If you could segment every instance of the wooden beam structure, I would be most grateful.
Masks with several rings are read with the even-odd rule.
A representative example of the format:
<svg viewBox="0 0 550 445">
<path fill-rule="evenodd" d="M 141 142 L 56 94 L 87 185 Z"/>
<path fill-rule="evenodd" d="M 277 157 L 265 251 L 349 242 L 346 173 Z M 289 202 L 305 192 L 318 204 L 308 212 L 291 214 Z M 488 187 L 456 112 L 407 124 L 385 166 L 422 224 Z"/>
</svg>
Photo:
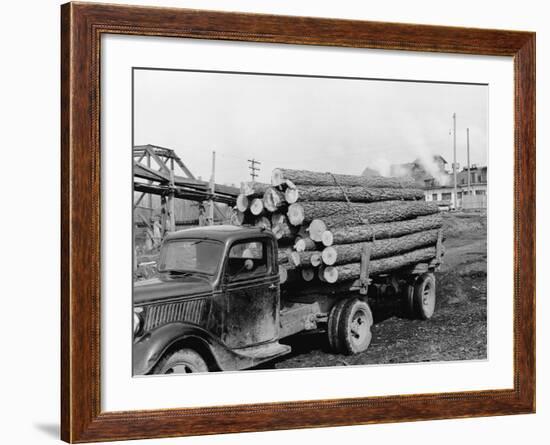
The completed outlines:
<svg viewBox="0 0 550 445">
<path fill-rule="evenodd" d="M 209 202 L 209 218 L 205 220 L 209 224 L 214 223 L 214 215 L 222 220 L 226 217 L 218 205 L 223 204 L 234 207 L 239 192 L 238 188 L 219 184 L 215 184 L 213 174 L 210 181 L 203 181 L 196 178 L 173 150 L 163 147 L 149 144 L 145 145 L 134 146 L 133 152 L 134 164 L 133 172 L 134 180 L 134 191 L 142 193 L 134 204 L 134 209 L 143 208 L 140 204 L 145 196 L 147 196 L 147 202 L 152 218 L 153 212 L 152 195 L 160 196 L 162 225 L 165 230 L 171 231 L 176 230 L 175 199 L 180 199 L 202 203 Z M 184 175 L 177 175 L 175 170 L 177 165 Z"/>
</svg>

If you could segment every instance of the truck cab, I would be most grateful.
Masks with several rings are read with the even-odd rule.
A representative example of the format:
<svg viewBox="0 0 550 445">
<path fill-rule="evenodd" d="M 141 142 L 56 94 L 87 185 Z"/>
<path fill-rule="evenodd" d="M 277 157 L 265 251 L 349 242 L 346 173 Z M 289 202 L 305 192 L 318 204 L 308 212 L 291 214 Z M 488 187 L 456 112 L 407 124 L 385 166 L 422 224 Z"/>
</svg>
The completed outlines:
<svg viewBox="0 0 550 445">
<path fill-rule="evenodd" d="M 158 277 L 135 283 L 133 298 L 134 324 L 133 373 L 137 375 L 236 370 L 252 367 L 290 352 L 290 346 L 280 344 L 280 293 L 276 238 L 269 230 L 222 225 L 188 229 L 168 234 L 163 242 L 157 267 Z"/>
</svg>

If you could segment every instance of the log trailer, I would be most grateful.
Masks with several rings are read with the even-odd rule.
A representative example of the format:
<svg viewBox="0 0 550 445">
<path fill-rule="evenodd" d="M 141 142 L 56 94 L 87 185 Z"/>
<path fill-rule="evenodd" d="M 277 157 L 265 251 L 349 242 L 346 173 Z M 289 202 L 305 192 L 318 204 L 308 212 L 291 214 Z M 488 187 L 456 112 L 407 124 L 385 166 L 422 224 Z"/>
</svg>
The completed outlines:
<svg viewBox="0 0 550 445">
<path fill-rule="evenodd" d="M 292 347 L 279 341 L 299 333 L 321 331 L 326 333 L 330 347 L 335 353 L 356 354 L 365 351 L 370 343 L 373 318 L 369 303 L 371 298 L 391 298 L 403 300 L 411 316 L 428 320 L 435 310 L 436 288 L 434 270 L 440 265 L 442 250 L 440 235 L 434 250 L 421 262 L 415 261 L 390 272 L 376 273 L 375 261 L 370 261 L 371 244 L 365 243 L 361 255 L 359 278 L 349 282 L 328 285 L 318 281 L 296 286 L 280 284 L 277 240 L 272 231 L 257 227 L 221 225 L 188 229 L 168 234 L 163 243 L 158 264 L 158 277 L 135 283 L 133 296 L 134 328 L 133 375 L 185 373 L 247 369 L 290 353 Z"/>
</svg>

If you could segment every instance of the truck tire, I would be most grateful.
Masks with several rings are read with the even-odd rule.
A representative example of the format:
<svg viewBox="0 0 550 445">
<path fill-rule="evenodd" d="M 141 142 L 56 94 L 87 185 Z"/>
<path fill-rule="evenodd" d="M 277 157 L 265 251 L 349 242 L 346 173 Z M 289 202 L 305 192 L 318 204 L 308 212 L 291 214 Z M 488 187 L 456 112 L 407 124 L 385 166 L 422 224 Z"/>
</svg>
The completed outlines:
<svg viewBox="0 0 550 445">
<path fill-rule="evenodd" d="M 415 283 L 408 283 L 403 287 L 404 297 L 403 304 L 404 302 L 404 315 L 409 318 L 413 319 L 416 318 L 415 310 L 414 305 L 414 301 Z"/>
<path fill-rule="evenodd" d="M 152 372 L 154 374 L 171 374 L 194 373 L 200 373 L 209 371 L 207 364 L 200 354 L 192 349 L 184 348 L 171 353 L 165 354 L 163 358 L 157 363 Z"/>
<path fill-rule="evenodd" d="M 339 328 L 340 320 L 343 309 L 347 302 L 347 300 L 343 299 L 334 304 L 330 311 L 328 318 L 327 327 L 327 335 L 330 348 L 332 352 L 337 353 L 342 352 L 341 347 L 339 333 Z"/>
<path fill-rule="evenodd" d="M 351 300 L 347 300 L 343 308 L 339 321 L 338 331 L 339 335 L 341 352 L 349 355 L 359 353 L 365 351 L 370 344 L 372 337 L 371 327 L 373 323 L 373 316 L 368 304 L 364 301 L 355 298 Z"/>
<path fill-rule="evenodd" d="M 418 278 L 414 284 L 414 288 L 412 298 L 412 304 L 413 314 L 416 318 L 426 320 L 431 318 L 435 310 L 436 298 L 436 283 L 434 273 L 427 273 L 418 277 Z"/>
</svg>

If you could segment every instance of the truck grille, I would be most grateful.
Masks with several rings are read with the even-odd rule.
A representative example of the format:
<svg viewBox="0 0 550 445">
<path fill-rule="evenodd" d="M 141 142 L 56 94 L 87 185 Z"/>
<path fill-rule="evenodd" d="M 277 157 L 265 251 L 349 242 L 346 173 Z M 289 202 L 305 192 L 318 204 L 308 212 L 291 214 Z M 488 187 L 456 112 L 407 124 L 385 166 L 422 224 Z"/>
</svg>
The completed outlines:
<svg viewBox="0 0 550 445">
<path fill-rule="evenodd" d="M 183 321 L 197 324 L 201 324 L 207 307 L 207 301 L 204 299 L 195 300 L 152 306 L 146 310 L 145 330 L 149 330 L 168 323 L 179 321 Z"/>
</svg>

